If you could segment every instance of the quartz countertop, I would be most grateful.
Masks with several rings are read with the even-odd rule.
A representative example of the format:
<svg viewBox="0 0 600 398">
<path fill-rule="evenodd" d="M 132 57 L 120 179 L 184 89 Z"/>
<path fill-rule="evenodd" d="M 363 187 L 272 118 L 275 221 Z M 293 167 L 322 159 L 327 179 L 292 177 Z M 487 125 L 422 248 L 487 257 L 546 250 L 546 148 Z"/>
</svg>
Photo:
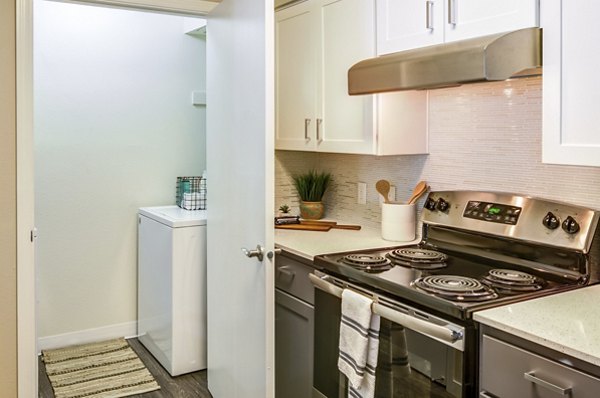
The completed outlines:
<svg viewBox="0 0 600 398">
<path fill-rule="evenodd" d="M 408 242 L 400 242 L 388 241 L 381 238 L 381 231 L 378 229 L 363 228 L 358 231 L 353 230 L 333 229 L 326 232 L 279 229 L 275 229 L 275 245 L 283 250 L 307 259 L 312 261 L 315 255 L 330 253 L 356 250 L 403 246 L 418 243 L 420 239 Z"/>
<path fill-rule="evenodd" d="M 593 364 L 600 367 L 600 305 L 600 284 L 562 293 L 474 313 L 474 319 L 481 323 L 530 341 Z"/>
</svg>

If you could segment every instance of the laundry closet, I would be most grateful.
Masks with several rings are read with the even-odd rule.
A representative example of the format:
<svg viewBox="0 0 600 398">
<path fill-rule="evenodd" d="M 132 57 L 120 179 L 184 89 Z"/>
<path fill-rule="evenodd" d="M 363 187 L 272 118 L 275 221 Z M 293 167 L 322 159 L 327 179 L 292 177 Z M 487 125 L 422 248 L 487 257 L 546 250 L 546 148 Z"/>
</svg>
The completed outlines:
<svg viewBox="0 0 600 398">
<path fill-rule="evenodd" d="M 34 64 L 35 216 L 38 238 L 36 243 L 37 323 L 38 349 L 51 348 L 121 336 L 136 335 L 137 299 L 137 246 L 138 208 L 174 204 L 177 176 L 201 175 L 206 166 L 206 111 L 205 104 L 206 70 L 204 20 L 182 16 L 37 0 L 34 11 Z"/>
</svg>

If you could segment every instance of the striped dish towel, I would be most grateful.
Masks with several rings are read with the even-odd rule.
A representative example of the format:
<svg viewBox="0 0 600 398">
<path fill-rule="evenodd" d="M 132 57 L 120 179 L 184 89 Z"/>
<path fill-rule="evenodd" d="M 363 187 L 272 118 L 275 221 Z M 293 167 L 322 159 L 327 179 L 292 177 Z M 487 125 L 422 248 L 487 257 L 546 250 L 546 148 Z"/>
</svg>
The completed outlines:
<svg viewBox="0 0 600 398">
<path fill-rule="evenodd" d="M 372 299 L 345 288 L 342 295 L 342 316 L 340 330 L 338 369 L 349 379 L 348 397 L 357 398 L 373 398 L 375 390 L 375 375 L 378 355 L 380 316 L 371 313 Z"/>
</svg>

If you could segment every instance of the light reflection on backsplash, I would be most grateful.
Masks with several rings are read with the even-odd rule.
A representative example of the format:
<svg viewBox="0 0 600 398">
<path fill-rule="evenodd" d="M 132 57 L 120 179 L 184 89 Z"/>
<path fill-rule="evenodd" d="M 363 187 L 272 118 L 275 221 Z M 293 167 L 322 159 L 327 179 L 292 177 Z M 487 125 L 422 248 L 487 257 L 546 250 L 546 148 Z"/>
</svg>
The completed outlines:
<svg viewBox="0 0 600 398">
<path fill-rule="evenodd" d="M 459 87 L 430 91 L 430 108 L 429 155 L 392 156 L 386 157 L 282 151 L 276 151 L 276 206 L 287 203 L 296 211 L 298 203 L 291 180 L 291 175 L 313 168 L 332 172 L 334 181 L 324 199 L 326 206 L 326 217 L 378 228 L 380 224 L 380 208 L 378 195 L 374 187 L 376 181 L 385 178 L 397 187 L 397 200 L 407 200 L 415 184 L 422 179 L 427 181 L 433 190 L 455 189 L 504 191 L 564 201 L 600 209 L 600 168 L 541 164 L 541 115 L 542 95 L 541 76 L 501 82 L 475 84 Z M 367 205 L 356 205 L 356 182 L 367 182 Z"/>
</svg>

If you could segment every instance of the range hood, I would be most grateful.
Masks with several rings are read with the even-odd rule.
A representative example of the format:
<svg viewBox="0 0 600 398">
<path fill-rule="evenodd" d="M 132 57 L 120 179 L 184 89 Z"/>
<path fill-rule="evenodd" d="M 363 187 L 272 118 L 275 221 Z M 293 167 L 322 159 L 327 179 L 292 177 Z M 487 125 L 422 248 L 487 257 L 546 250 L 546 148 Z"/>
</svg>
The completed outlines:
<svg viewBox="0 0 600 398">
<path fill-rule="evenodd" d="M 516 77 L 538 75 L 542 73 L 542 28 L 527 28 L 509 32 L 400 52 L 365 60 L 353 65 L 348 72 L 348 91 L 350 95 L 355 95 L 407 90 L 440 88 L 484 81 L 498 81 Z"/>
</svg>

